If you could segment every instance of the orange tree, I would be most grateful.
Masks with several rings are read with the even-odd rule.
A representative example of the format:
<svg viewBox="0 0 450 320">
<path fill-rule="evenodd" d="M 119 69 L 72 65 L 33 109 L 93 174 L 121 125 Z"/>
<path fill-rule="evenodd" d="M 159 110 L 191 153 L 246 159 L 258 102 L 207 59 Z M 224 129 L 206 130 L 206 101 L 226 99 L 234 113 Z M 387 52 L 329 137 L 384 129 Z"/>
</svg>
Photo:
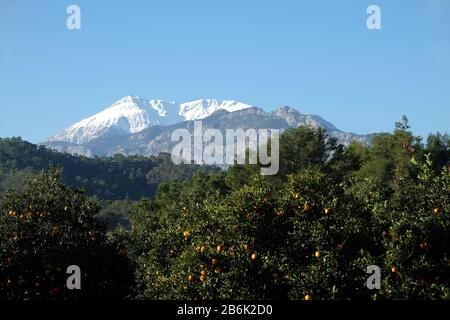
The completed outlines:
<svg viewBox="0 0 450 320">
<path fill-rule="evenodd" d="M 95 216 L 99 209 L 95 202 L 86 199 L 82 193 L 64 186 L 61 181 L 61 172 L 53 169 L 49 174 L 43 173 L 29 180 L 22 191 L 10 191 L 3 196 L 0 214 L 0 299 L 55 299 L 121 297 L 125 295 L 130 284 L 127 272 L 128 264 L 126 258 L 118 253 L 114 244 L 108 243 L 103 225 Z M 71 265 L 78 265 L 81 269 L 81 290 L 67 290 L 66 285 L 66 268 Z"/>
<path fill-rule="evenodd" d="M 156 207 L 154 212 L 139 212 L 139 224 L 131 234 L 136 246 L 142 248 L 142 244 L 146 244 L 145 248 L 141 249 L 137 258 L 137 281 L 139 285 L 139 298 L 165 298 L 176 299 L 180 298 L 201 299 L 226 298 L 269 298 L 285 296 L 285 288 L 272 281 L 273 270 L 277 268 L 276 249 L 279 243 L 273 240 L 282 241 L 282 226 L 277 225 L 282 221 L 272 218 L 274 207 L 269 190 L 265 184 L 255 181 L 253 186 L 246 186 L 224 199 L 218 196 L 212 195 L 202 202 L 190 202 L 189 198 L 181 196 L 176 206 L 169 206 L 173 218 L 162 219 Z M 147 209 L 151 211 L 151 204 Z"/>
<path fill-rule="evenodd" d="M 437 176 L 431 168 L 431 162 L 417 165 L 418 178 L 405 180 L 393 189 L 377 179 L 356 177 L 339 182 L 320 170 L 311 168 L 300 173 L 287 176 L 286 182 L 274 188 L 270 180 L 256 176 L 244 186 L 226 195 L 212 193 L 196 199 L 188 184 L 162 188 L 156 201 L 142 203 L 133 218 L 133 229 L 131 233 L 132 255 L 136 262 L 137 297 L 153 299 L 284 299 L 431 299 L 448 298 L 449 255 L 448 250 L 449 176 L 447 170 Z M 366 285 L 368 265 L 377 265 L 381 267 L 382 290 L 369 290 Z"/>
<path fill-rule="evenodd" d="M 289 297 L 293 299 L 326 299 L 367 298 L 369 294 L 364 282 L 366 265 L 363 261 L 364 253 L 376 251 L 378 243 L 373 240 L 373 220 L 367 203 L 347 190 L 348 186 L 343 183 L 338 183 L 326 175 L 316 170 L 311 170 L 290 177 L 288 182 L 282 194 L 283 211 L 288 215 L 290 229 L 288 241 L 282 246 L 286 259 L 286 271 L 290 286 Z"/>
<path fill-rule="evenodd" d="M 371 250 L 372 246 L 370 231 L 370 211 L 344 191 L 344 185 L 334 185 L 326 175 L 316 170 L 312 170 L 291 177 L 281 190 L 273 190 L 264 178 L 256 177 L 247 185 L 224 198 L 211 196 L 200 203 L 192 203 L 182 197 L 177 204 L 170 207 L 171 219 L 162 220 L 159 209 L 149 204 L 136 215 L 132 235 L 134 245 L 141 249 L 136 257 L 137 269 L 138 296 L 142 298 L 197 299 L 273 299 L 290 298 L 294 299 L 315 298 L 321 299 L 368 296 L 367 290 L 358 290 L 364 287 L 364 282 L 358 281 L 354 273 L 364 274 L 366 266 L 355 265 L 356 260 L 361 258 L 361 250 Z"/>
<path fill-rule="evenodd" d="M 413 163 L 418 169 L 419 173 L 416 182 L 405 181 L 393 196 L 386 211 L 390 214 L 391 223 L 383 241 L 385 251 L 383 262 L 385 276 L 382 288 L 382 294 L 386 297 L 392 299 L 450 299 L 450 221 L 449 217 L 450 209 L 450 175 L 447 169 L 443 169 L 441 174 L 434 174 L 431 158 L 427 155 L 425 163 L 419 163 L 413 159 Z M 374 212 L 379 216 L 386 215 L 381 212 Z"/>
</svg>

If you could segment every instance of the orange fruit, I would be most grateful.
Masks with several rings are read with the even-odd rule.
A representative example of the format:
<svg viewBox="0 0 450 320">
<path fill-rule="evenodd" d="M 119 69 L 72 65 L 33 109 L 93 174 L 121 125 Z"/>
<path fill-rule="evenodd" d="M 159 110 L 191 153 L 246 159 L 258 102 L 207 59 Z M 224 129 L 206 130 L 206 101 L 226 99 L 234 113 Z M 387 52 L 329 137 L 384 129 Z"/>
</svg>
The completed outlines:
<svg viewBox="0 0 450 320">
<path fill-rule="evenodd" d="M 324 211 L 324 212 L 327 216 L 331 211 L 331 209 L 329 208 L 325 208 Z"/>
<path fill-rule="evenodd" d="M 394 265 L 391 269 L 392 274 L 393 273 L 396 273 L 397 271 L 397 269 Z"/>
<path fill-rule="evenodd" d="M 219 244 L 216 248 L 217 252 L 220 253 L 223 251 L 223 247 L 220 245 Z"/>
<path fill-rule="evenodd" d="M 303 208 L 304 212 L 309 212 L 311 209 L 311 207 L 308 202 L 305 202 L 304 206 Z"/>
<path fill-rule="evenodd" d="M 206 274 L 206 271 L 202 270 L 201 270 L 200 274 L 203 276 L 207 275 Z"/>
<path fill-rule="evenodd" d="M 200 275 L 199 280 L 200 278 L 201 283 L 202 282 L 206 281 L 206 276 L 204 275 Z"/>
<path fill-rule="evenodd" d="M 294 199 L 298 199 L 299 198 L 299 194 L 297 193 L 293 193 L 293 197 Z"/>
<path fill-rule="evenodd" d="M 439 208 L 436 208 L 433 210 L 435 214 L 439 214 L 439 210 L 440 212 Z"/>
<path fill-rule="evenodd" d="M 320 251 L 317 250 L 314 255 L 315 255 L 316 258 L 319 258 L 321 255 Z"/>
<path fill-rule="evenodd" d="M 187 279 L 189 282 L 193 281 L 193 276 L 192 275 L 188 275 Z"/>
<path fill-rule="evenodd" d="M 69 211 L 69 207 L 67 206 L 65 206 L 64 209 L 65 212 Z"/>
<path fill-rule="evenodd" d="M 312 296 L 308 295 L 305 295 L 304 299 L 305 301 L 309 301 L 312 300 Z"/>
<path fill-rule="evenodd" d="M 218 264 L 218 260 L 216 258 L 212 258 L 211 263 L 213 264 L 211 265 L 215 265 Z"/>
<path fill-rule="evenodd" d="M 252 261 L 256 261 L 257 259 L 257 253 L 253 253 L 250 258 L 251 258 Z"/>
<path fill-rule="evenodd" d="M 183 235 L 185 239 L 189 238 L 190 236 L 190 232 L 186 230 L 186 231 L 183 232 Z"/>
</svg>

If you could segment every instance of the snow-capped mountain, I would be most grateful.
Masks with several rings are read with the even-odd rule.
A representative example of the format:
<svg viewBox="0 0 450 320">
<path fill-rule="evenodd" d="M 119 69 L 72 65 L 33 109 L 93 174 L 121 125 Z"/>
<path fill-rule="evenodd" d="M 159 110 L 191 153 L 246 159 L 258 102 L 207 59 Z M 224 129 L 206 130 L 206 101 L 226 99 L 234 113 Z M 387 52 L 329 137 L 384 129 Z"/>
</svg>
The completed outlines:
<svg viewBox="0 0 450 320">
<path fill-rule="evenodd" d="M 224 135 L 226 129 L 278 129 L 282 131 L 292 128 L 303 126 L 316 129 L 321 128 L 327 132 L 328 136 L 336 138 L 343 146 L 355 141 L 369 145 L 372 135 L 359 135 L 342 131 L 338 129 L 331 123 L 316 115 L 303 114 L 295 109 L 285 106 L 271 112 L 234 101 L 200 100 L 181 104 L 169 103 L 158 100 L 146 100 L 135 97 L 125 97 L 99 114 L 81 121 L 43 144 L 50 148 L 63 152 L 74 153 L 87 156 L 111 156 L 118 153 L 126 155 L 157 155 L 162 152 L 170 152 L 174 146 L 171 135 L 174 130 L 187 128 L 192 132 L 194 120 L 202 119 L 203 129 L 219 129 Z"/>
<path fill-rule="evenodd" d="M 225 110 L 231 112 L 252 107 L 246 104 L 234 101 L 200 100 L 178 104 L 174 102 L 167 102 L 160 100 L 148 100 L 135 96 L 126 96 L 99 113 L 81 121 L 73 125 L 69 128 L 49 139 L 52 142 L 65 142 L 77 144 L 84 144 L 98 139 L 123 136 L 140 132 L 153 126 L 166 126 L 188 120 L 197 120 L 206 118 L 218 110 Z"/>
</svg>

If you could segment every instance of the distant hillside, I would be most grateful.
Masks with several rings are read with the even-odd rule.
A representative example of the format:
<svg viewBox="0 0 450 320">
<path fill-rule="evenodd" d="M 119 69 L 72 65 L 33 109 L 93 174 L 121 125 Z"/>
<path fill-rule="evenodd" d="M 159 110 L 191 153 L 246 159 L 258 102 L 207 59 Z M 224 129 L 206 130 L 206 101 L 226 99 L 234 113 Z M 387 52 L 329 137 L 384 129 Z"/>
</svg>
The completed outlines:
<svg viewBox="0 0 450 320">
<path fill-rule="evenodd" d="M 97 197 L 103 200 L 110 200 L 123 199 L 138 200 L 143 197 L 152 198 L 159 183 L 172 179 L 182 181 L 192 176 L 195 171 L 214 172 L 220 170 L 214 167 L 187 165 L 177 166 L 173 164 L 168 154 L 162 154 L 157 157 L 148 157 L 138 156 L 126 157 L 118 154 L 112 157 L 102 157 L 90 158 L 57 152 L 42 146 L 37 146 L 18 138 L 0 138 L 0 192 L 12 187 L 20 187 L 26 177 L 42 170 L 48 170 L 51 166 L 64 168 L 63 180 L 69 185 L 86 189 L 88 195 Z"/>
</svg>

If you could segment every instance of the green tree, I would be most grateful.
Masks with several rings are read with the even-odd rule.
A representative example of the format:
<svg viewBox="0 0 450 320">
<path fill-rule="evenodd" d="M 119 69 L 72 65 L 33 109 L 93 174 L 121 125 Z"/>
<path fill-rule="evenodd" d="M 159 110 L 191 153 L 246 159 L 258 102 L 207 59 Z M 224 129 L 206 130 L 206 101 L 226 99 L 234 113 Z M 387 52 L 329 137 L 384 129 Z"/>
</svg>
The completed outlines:
<svg viewBox="0 0 450 320">
<path fill-rule="evenodd" d="M 338 147 L 336 140 L 330 137 L 328 137 L 323 129 L 312 129 L 304 127 L 298 127 L 300 128 L 290 129 L 284 132 L 280 138 L 280 165 L 279 176 L 284 177 L 289 174 L 293 173 L 297 173 L 302 170 L 316 166 L 324 165 L 331 155 Z"/>
<path fill-rule="evenodd" d="M 432 134 L 428 136 L 426 149 L 424 153 L 430 154 L 430 158 L 432 161 L 434 170 L 439 173 L 443 168 L 450 166 L 450 137 L 448 134 L 444 134 L 436 133 L 437 134 Z"/>
</svg>

